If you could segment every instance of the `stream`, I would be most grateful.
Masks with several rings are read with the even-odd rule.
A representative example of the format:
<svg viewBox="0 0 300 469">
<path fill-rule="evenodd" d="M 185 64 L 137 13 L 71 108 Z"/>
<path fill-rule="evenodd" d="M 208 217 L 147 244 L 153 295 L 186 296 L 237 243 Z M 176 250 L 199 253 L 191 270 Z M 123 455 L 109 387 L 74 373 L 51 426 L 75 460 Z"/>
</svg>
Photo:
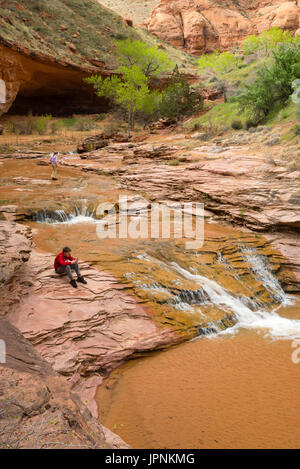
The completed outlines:
<svg viewBox="0 0 300 469">
<path fill-rule="evenodd" d="M 5 160 L 1 166 L 0 199 L 19 206 L 21 221 L 32 226 L 37 250 L 56 254 L 66 245 L 70 245 L 75 256 L 92 264 L 99 269 L 111 272 L 150 312 L 155 321 L 176 331 L 185 342 L 163 352 L 155 352 L 149 356 L 129 362 L 114 371 L 98 391 L 97 397 L 101 422 L 118 433 L 127 443 L 137 448 L 271 447 L 300 445 L 300 406 L 298 365 L 292 362 L 292 341 L 300 337 L 300 297 L 286 294 L 280 285 L 280 256 L 262 236 L 207 219 L 205 223 L 205 240 L 202 249 L 186 249 L 184 239 L 115 239 L 99 240 L 96 226 L 104 222 L 96 216 L 97 203 L 109 202 L 117 206 L 119 195 L 127 195 L 133 203 L 141 203 L 139 194 L 121 189 L 112 177 L 85 173 L 73 168 L 60 167 L 58 183 L 48 183 L 50 169 L 33 160 Z M 142 208 L 132 218 L 144 215 Z"/>
</svg>

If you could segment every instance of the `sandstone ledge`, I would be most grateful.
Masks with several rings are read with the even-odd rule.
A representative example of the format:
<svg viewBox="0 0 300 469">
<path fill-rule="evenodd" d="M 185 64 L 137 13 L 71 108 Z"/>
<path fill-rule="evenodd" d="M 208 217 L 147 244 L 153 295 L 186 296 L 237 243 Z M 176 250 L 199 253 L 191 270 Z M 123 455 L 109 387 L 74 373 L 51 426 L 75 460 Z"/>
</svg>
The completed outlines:
<svg viewBox="0 0 300 469">
<path fill-rule="evenodd" d="M 69 449 L 129 448 L 126 444 L 116 435 L 101 426 L 76 395 L 72 393 L 66 380 L 55 373 L 49 364 L 40 357 L 29 342 L 5 319 L 0 317 L 1 340 L 5 340 L 7 351 L 7 363 L 0 366 L 0 448 L 5 449 Z"/>
</svg>

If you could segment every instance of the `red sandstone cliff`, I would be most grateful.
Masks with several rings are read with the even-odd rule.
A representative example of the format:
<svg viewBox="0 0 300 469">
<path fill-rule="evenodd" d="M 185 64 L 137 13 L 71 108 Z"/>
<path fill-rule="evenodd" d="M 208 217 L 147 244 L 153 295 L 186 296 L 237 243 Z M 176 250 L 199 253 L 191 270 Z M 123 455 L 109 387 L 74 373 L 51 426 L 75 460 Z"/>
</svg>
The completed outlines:
<svg viewBox="0 0 300 469">
<path fill-rule="evenodd" d="M 185 50 L 192 54 L 199 55 L 204 52 L 208 52 L 218 49 L 228 49 L 238 44 L 250 34 L 255 34 L 275 26 L 285 30 L 290 30 L 300 35 L 300 2 L 295 0 L 288 1 L 280 0 L 269 1 L 264 0 L 161 0 L 158 6 L 154 9 L 150 18 L 144 24 L 148 31 L 175 46 Z"/>
</svg>

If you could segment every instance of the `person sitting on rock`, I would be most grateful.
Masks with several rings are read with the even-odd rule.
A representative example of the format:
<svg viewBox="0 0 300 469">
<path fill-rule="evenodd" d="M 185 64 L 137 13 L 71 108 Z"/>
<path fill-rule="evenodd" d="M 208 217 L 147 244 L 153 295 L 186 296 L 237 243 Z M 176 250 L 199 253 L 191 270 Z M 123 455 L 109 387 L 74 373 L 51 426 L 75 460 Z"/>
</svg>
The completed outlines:
<svg viewBox="0 0 300 469">
<path fill-rule="evenodd" d="M 57 274 L 62 274 L 66 273 L 70 280 L 70 284 L 75 288 L 77 288 L 77 284 L 75 279 L 73 277 L 72 273 L 72 269 L 74 269 L 77 275 L 77 281 L 84 284 L 88 284 L 82 275 L 81 275 L 78 263 L 78 258 L 73 258 L 71 255 L 71 249 L 68 247 L 64 247 L 61 253 L 56 256 L 54 263 L 54 269 Z"/>
</svg>

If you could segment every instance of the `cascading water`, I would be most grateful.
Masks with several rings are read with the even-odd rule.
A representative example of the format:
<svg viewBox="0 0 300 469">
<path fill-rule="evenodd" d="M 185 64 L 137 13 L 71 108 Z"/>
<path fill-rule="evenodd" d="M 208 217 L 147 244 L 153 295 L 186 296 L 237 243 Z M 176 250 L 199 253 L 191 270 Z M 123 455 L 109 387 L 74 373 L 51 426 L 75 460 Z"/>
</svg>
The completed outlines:
<svg viewBox="0 0 300 469">
<path fill-rule="evenodd" d="M 64 224 L 89 223 L 95 223 L 96 221 L 94 217 L 94 209 L 89 208 L 84 205 L 76 205 L 67 213 L 61 209 L 52 210 L 42 209 L 32 214 L 32 220 L 39 223 L 56 224 Z"/>
<path fill-rule="evenodd" d="M 166 262 L 160 259 L 139 254 L 137 258 L 146 260 L 157 266 L 165 272 L 162 278 L 166 277 L 172 273 L 177 275 L 176 288 L 156 283 L 144 283 L 140 280 L 135 282 L 138 287 L 151 293 L 157 302 L 164 303 L 175 309 L 191 315 L 196 314 L 200 317 L 208 319 L 207 314 L 216 308 L 225 312 L 231 313 L 231 317 L 235 325 L 227 324 L 222 320 L 206 321 L 203 327 L 199 326 L 199 334 L 234 333 L 242 328 L 258 330 L 274 338 L 286 338 L 291 339 L 300 336 L 300 320 L 294 320 L 282 317 L 276 312 L 280 308 L 293 304 L 291 296 L 286 295 L 277 279 L 269 266 L 267 257 L 257 253 L 255 249 L 244 247 L 240 251 L 245 262 L 251 265 L 251 278 L 261 286 L 259 292 L 265 291 L 266 296 L 260 299 L 256 297 L 250 297 L 253 293 L 243 279 L 237 274 L 229 263 L 219 255 L 218 260 L 225 264 L 228 269 L 239 284 L 243 285 L 245 292 L 249 291 L 249 296 L 236 294 L 221 286 L 218 282 L 196 272 L 194 268 L 183 268 L 175 261 Z M 187 289 L 183 286 L 186 281 L 190 282 L 196 289 Z"/>
<path fill-rule="evenodd" d="M 285 304 L 287 297 L 280 284 L 276 277 L 268 270 L 267 264 L 267 260 L 263 255 L 258 256 L 254 248 L 244 248 L 240 248 L 242 253 L 251 265 L 251 269 L 254 275 L 257 280 L 263 281 L 264 286 L 268 291 L 272 293 L 275 300 Z"/>
<path fill-rule="evenodd" d="M 231 244 L 225 245 L 206 263 L 202 263 L 198 252 L 188 252 L 174 246 L 170 243 L 156 246 L 152 241 L 148 242 L 149 250 L 139 250 L 131 259 L 136 261 L 133 272 L 127 272 L 124 276 L 128 281 L 134 284 L 138 292 L 144 292 L 143 297 L 159 306 L 163 316 L 171 324 L 190 324 L 199 334 L 234 333 L 241 328 L 260 330 L 275 338 L 294 338 L 300 336 L 300 320 L 293 320 L 280 316 L 276 310 L 291 304 L 291 298 L 286 295 L 270 267 L 268 257 L 260 252 L 251 244 L 244 243 L 237 239 L 233 239 Z M 95 211 L 84 199 L 67 211 L 61 209 L 53 210 L 39 210 L 32 215 L 33 220 L 40 223 L 71 225 L 81 223 L 103 223 L 95 218 Z M 225 281 L 220 280 L 220 272 L 225 274 Z M 238 270 L 243 262 L 242 271 Z M 148 269 L 145 264 L 150 264 Z"/>
<path fill-rule="evenodd" d="M 199 283 L 209 299 L 211 303 L 220 307 L 225 306 L 231 310 L 237 320 L 237 324 L 231 328 L 221 332 L 224 333 L 231 333 L 236 332 L 240 328 L 265 330 L 268 335 L 279 338 L 290 338 L 299 337 L 300 333 L 300 320 L 291 320 L 280 316 L 276 313 L 276 309 L 270 311 L 258 310 L 254 311 L 247 306 L 240 299 L 235 297 L 214 281 L 200 275 L 195 275 L 173 263 L 173 267 L 184 277 Z M 259 272 L 262 281 L 266 289 L 272 290 L 272 293 L 281 300 L 281 306 L 291 304 L 291 300 L 283 291 L 278 281 L 266 268 L 261 262 L 258 256 L 253 256 L 252 259 L 254 272 Z"/>
</svg>

